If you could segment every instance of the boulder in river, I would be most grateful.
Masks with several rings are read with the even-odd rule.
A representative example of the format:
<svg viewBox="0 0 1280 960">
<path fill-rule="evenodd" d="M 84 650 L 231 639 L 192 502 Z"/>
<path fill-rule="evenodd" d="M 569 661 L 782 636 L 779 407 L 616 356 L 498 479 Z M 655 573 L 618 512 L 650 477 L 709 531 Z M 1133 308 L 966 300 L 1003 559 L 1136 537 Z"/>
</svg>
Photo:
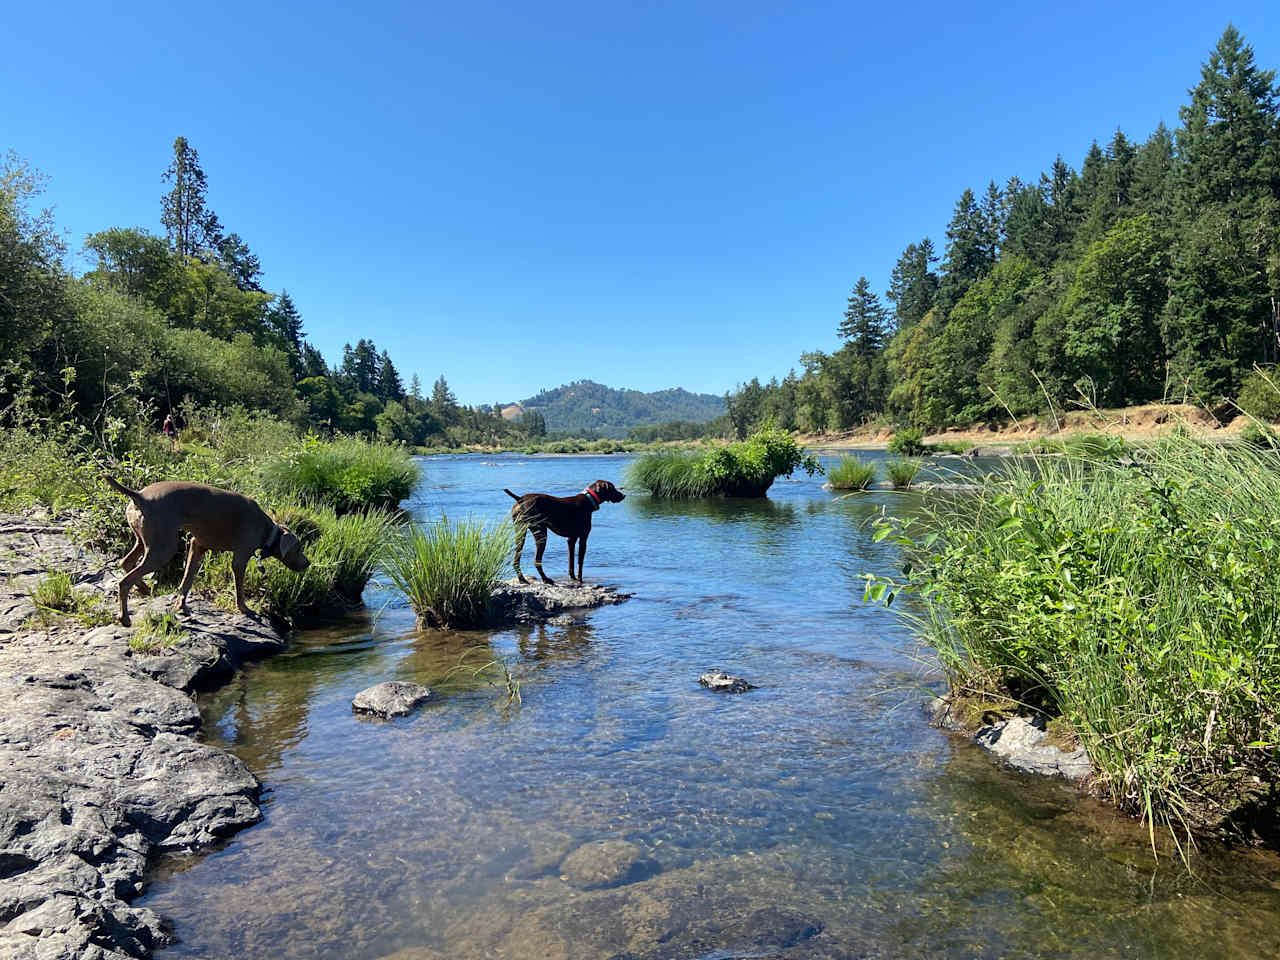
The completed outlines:
<svg viewBox="0 0 1280 960">
<path fill-rule="evenodd" d="M 432 696 L 430 689 L 417 683 L 398 681 L 388 681 L 377 684 L 362 691 L 355 696 L 352 702 L 352 712 L 369 714 L 386 719 L 408 715 Z"/>
<path fill-rule="evenodd" d="M 621 840 L 601 840 L 582 845 L 567 856 L 560 865 L 562 878 L 571 885 L 581 890 L 591 890 L 611 888 L 646 879 L 660 873 L 660 866 L 635 844 Z"/>
<path fill-rule="evenodd" d="M 732 675 L 722 670 L 715 670 L 702 674 L 699 678 L 700 685 L 714 692 L 738 694 L 746 692 L 757 687 L 744 678 Z"/>
</svg>

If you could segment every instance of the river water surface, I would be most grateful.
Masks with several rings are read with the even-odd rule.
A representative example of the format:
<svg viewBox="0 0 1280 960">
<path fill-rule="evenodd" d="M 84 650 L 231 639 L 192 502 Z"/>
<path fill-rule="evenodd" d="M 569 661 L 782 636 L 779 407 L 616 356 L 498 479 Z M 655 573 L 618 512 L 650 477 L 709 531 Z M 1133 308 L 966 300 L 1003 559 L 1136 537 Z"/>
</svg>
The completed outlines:
<svg viewBox="0 0 1280 960">
<path fill-rule="evenodd" d="M 585 576 L 635 595 L 619 606 L 590 611 L 573 624 L 476 633 L 418 632 L 400 597 L 371 587 L 368 616 L 292 638 L 288 653 L 244 670 L 228 687 L 201 699 L 207 739 L 238 754 L 265 783 L 265 821 L 207 855 L 163 861 L 143 903 L 173 920 L 181 940 L 165 957 L 481 958 L 980 957 L 1280 957 L 1280 861 L 1268 854 L 1201 852 L 1190 874 L 1166 853 L 1153 860 L 1146 831 L 1063 785 L 999 769 L 981 752 L 926 725 L 919 703 L 939 683 L 904 627 L 884 609 L 861 602 L 863 571 L 892 572 L 898 564 L 892 544 L 873 544 L 867 519 L 881 509 L 914 510 L 918 495 L 883 492 L 840 499 L 803 476 L 773 485 L 768 500 L 661 504 L 636 491 L 595 515 Z M 572 494 L 594 479 L 622 481 L 628 457 L 501 456 L 432 457 L 421 462 L 426 480 L 409 507 L 417 518 L 505 518 L 511 503 L 501 489 Z M 562 879 L 563 858 L 584 843 L 622 839 L 637 845 L 654 864 L 646 878 L 612 889 L 582 892 Z M 354 717 L 349 702 L 360 689 L 388 678 L 425 682 L 437 695 L 420 713 L 388 724 Z M 740 697 L 711 694 L 697 686 L 698 674 L 719 666 L 760 686 Z M 494 679 L 493 660 L 505 660 L 523 698 L 514 705 Z M 547 573 L 562 580 L 567 563 L 564 540 L 549 539 Z"/>
</svg>

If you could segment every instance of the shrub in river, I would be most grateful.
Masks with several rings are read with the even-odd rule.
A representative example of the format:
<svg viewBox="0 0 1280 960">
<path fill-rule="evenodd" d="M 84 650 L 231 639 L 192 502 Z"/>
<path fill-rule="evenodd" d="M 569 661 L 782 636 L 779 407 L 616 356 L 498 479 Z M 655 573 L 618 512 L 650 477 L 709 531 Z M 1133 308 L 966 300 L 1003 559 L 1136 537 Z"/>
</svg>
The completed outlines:
<svg viewBox="0 0 1280 960">
<path fill-rule="evenodd" d="M 1275 783 L 1280 769 L 1280 565 L 1280 476 L 1269 454 L 1247 447 L 1204 446 L 1188 438 L 1168 438 L 1149 449 L 1141 471 L 1070 457 L 1032 469 L 1009 463 L 974 497 L 938 503 L 923 521 L 882 522 L 875 537 L 896 535 L 911 561 L 900 583 L 869 577 L 867 597 L 888 600 L 899 587 L 915 592 L 921 602 L 910 618 L 936 650 L 956 694 L 1006 696 L 1068 722 L 1097 768 L 1103 789 L 1132 812 L 1177 830 L 1230 814 L 1256 786 Z"/>
<path fill-rule="evenodd" d="M 917 460 L 902 459 L 889 462 L 886 466 L 886 471 L 895 489 L 908 489 L 921 468 L 921 462 Z"/>
<path fill-rule="evenodd" d="M 805 454 L 793 437 L 775 428 L 765 428 L 743 441 L 700 453 L 662 451 L 646 454 L 633 463 L 628 473 L 629 483 L 648 490 L 653 496 L 662 498 L 701 497 L 713 496 L 763 497 L 777 476 L 790 476 L 798 469 L 804 469 L 808 475 L 823 472 L 815 457 Z"/>
<path fill-rule="evenodd" d="M 329 442 L 309 439 L 291 453 L 269 461 L 262 467 L 261 476 L 266 490 L 274 495 L 292 497 L 307 503 L 327 503 L 340 513 L 379 507 L 394 508 L 412 492 L 419 479 L 418 469 L 404 448 L 373 443 L 354 437 L 345 437 Z"/>
<path fill-rule="evenodd" d="M 446 627 L 477 626 L 485 622 L 487 605 L 495 585 L 510 568 L 514 528 L 509 521 L 490 529 L 471 519 L 453 523 L 443 516 L 439 522 L 422 525 L 412 524 L 389 544 L 382 566 L 387 576 L 406 596 L 420 623 Z"/>
<path fill-rule="evenodd" d="M 832 489 L 839 490 L 846 490 L 865 491 L 873 481 L 876 472 L 874 464 L 865 463 L 855 456 L 844 456 L 827 473 L 828 481 Z"/>
<path fill-rule="evenodd" d="M 896 431 L 888 443 L 888 451 L 899 456 L 919 456 L 929 452 L 929 448 L 923 443 L 923 431 L 917 428 L 909 428 Z"/>
</svg>

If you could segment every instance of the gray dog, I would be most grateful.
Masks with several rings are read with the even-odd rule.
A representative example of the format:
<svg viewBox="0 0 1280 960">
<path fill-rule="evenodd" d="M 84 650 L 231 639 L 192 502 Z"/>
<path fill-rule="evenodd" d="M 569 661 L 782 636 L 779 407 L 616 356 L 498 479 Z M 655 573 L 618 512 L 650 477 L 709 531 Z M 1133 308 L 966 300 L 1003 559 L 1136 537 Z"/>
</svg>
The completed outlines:
<svg viewBox="0 0 1280 960">
<path fill-rule="evenodd" d="M 245 615 L 254 616 L 243 600 L 243 576 L 251 555 L 258 551 L 264 560 L 273 557 L 299 573 L 310 565 L 297 536 L 273 521 L 251 498 L 224 489 L 195 483 L 170 481 L 154 483 L 136 492 L 105 476 L 110 485 L 132 501 L 126 508 L 126 518 L 135 536 L 135 544 L 121 562 L 125 575 L 119 584 L 120 622 L 127 627 L 130 623 L 127 602 L 128 592 L 146 575 L 164 568 L 179 550 L 183 530 L 192 536 L 179 593 L 178 611 L 188 614 L 187 597 L 205 552 L 231 550 L 237 608 Z"/>
</svg>

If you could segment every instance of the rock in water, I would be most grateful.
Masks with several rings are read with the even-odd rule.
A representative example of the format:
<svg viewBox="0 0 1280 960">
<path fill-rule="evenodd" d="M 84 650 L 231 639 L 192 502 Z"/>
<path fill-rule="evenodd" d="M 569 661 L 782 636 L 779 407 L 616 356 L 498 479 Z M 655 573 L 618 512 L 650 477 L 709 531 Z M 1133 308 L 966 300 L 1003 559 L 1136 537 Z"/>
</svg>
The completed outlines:
<svg viewBox="0 0 1280 960">
<path fill-rule="evenodd" d="M 611 888 L 649 878 L 660 872 L 660 866 L 636 845 L 622 840 L 605 840 L 588 843 L 571 852 L 561 863 L 561 872 L 565 881 L 581 890 L 590 890 Z"/>
<path fill-rule="evenodd" d="M 756 687 L 744 678 L 731 675 L 721 670 L 717 670 L 702 674 L 699 678 L 700 685 L 715 692 L 728 693 L 743 693 Z"/>
<path fill-rule="evenodd" d="M 371 714 L 385 719 L 409 714 L 431 696 L 429 688 L 416 683 L 396 681 L 389 681 L 377 684 L 358 693 L 352 701 L 353 712 Z"/>
</svg>

